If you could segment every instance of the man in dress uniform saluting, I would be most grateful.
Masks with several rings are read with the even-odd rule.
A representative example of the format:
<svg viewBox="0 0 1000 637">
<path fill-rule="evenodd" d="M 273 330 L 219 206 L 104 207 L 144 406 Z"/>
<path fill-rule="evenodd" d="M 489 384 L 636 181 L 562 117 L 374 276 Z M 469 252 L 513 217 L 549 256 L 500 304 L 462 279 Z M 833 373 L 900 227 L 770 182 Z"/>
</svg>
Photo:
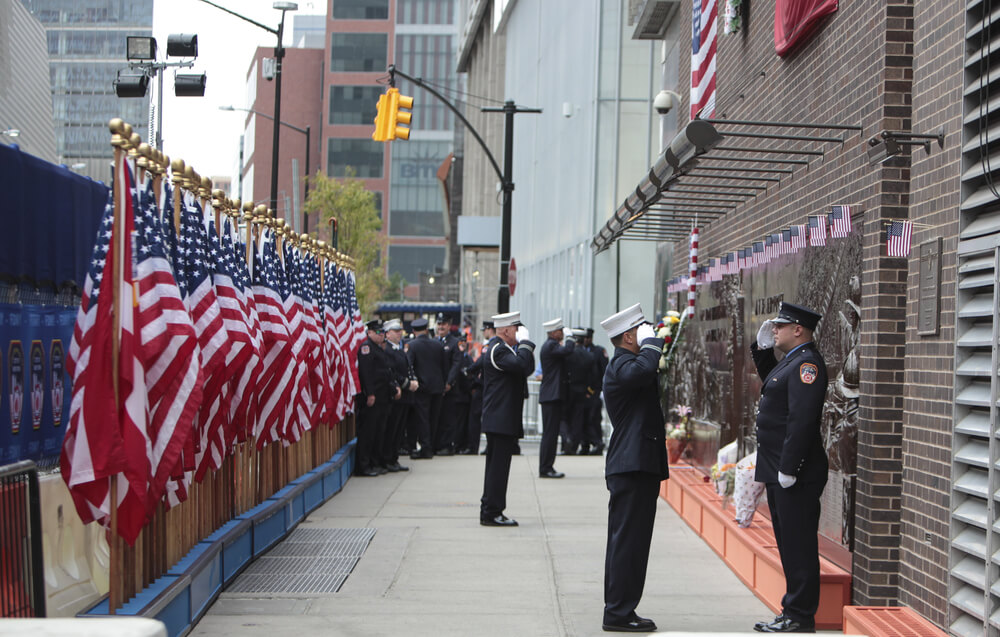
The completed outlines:
<svg viewBox="0 0 1000 637">
<path fill-rule="evenodd" d="M 783 302 L 776 317 L 764 322 L 750 350 L 762 383 L 757 419 L 757 462 L 755 479 L 765 484 L 773 528 L 786 581 L 786 592 L 782 599 L 782 612 L 772 620 L 759 622 L 753 627 L 759 632 L 815 632 L 815 617 L 820 595 L 820 571 L 817 536 L 820 513 L 820 498 L 828 478 L 828 462 L 821 436 L 822 415 L 828 381 L 826 365 L 813 340 L 813 331 L 822 316 L 807 308 Z M 774 358 L 775 349 L 785 355 L 779 362 Z"/>
<path fill-rule="evenodd" d="M 357 360 L 361 390 L 358 399 L 358 424 L 355 475 L 370 477 L 386 473 L 386 469 L 381 466 L 381 446 L 392 399 L 398 389 L 392 381 L 390 360 L 382 348 L 384 337 L 381 321 L 376 319 L 367 323 L 367 339 L 359 346 Z"/>
<path fill-rule="evenodd" d="M 610 493 L 605 573 L 603 630 L 618 632 L 651 632 L 657 630 L 654 621 L 637 616 L 635 610 L 643 593 L 660 484 L 668 475 L 664 425 L 665 421 L 660 405 L 657 374 L 663 339 L 655 338 L 653 328 L 645 319 L 638 303 L 602 321 L 601 325 L 608 333 L 615 350 L 604 377 L 605 404 L 613 427 L 606 458 L 606 483 Z"/>
<path fill-rule="evenodd" d="M 409 344 L 408 357 L 418 380 L 419 386 L 415 395 L 415 414 L 417 438 L 421 449 L 411 452 L 411 459 L 426 459 L 433 458 L 433 441 L 440 415 L 442 399 L 445 388 L 445 379 L 448 371 L 443 344 L 438 340 L 430 338 L 428 332 L 428 320 L 419 317 L 410 323 L 415 336 Z"/>
<path fill-rule="evenodd" d="M 543 429 L 539 452 L 539 477 L 544 478 L 563 478 L 564 474 L 555 470 L 554 463 L 561 424 L 565 415 L 568 392 L 565 364 L 568 356 L 574 351 L 575 343 L 572 338 L 567 338 L 565 344 L 560 343 L 564 336 L 562 318 L 557 318 L 543 323 L 543 328 L 547 334 L 547 339 L 540 349 L 539 356 L 542 368 L 542 378 L 539 390 L 539 402 L 542 409 Z M 567 443 L 564 439 L 564 448 Z"/>
<path fill-rule="evenodd" d="M 483 494 L 481 500 L 480 524 L 484 526 L 512 527 L 518 525 L 516 521 L 505 516 L 503 512 L 506 507 L 506 495 L 511 459 L 523 434 L 522 408 L 524 399 L 527 395 L 527 379 L 534 370 L 534 345 L 528 338 L 528 330 L 520 324 L 520 313 L 515 311 L 493 316 L 497 334 L 483 350 L 483 400 L 482 429 L 487 435 L 487 445 Z"/>
</svg>

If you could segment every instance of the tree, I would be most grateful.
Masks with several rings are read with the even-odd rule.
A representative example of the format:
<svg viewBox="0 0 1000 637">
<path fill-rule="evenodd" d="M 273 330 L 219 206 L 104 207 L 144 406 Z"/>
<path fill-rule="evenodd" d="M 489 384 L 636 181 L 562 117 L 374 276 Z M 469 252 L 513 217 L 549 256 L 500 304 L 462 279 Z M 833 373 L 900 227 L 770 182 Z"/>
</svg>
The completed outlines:
<svg viewBox="0 0 1000 637">
<path fill-rule="evenodd" d="M 387 244 L 387 238 L 381 232 L 382 222 L 379 218 L 373 193 L 366 189 L 362 181 L 353 177 L 356 173 L 349 169 L 348 176 L 339 179 L 328 177 L 319 172 L 310 178 L 310 191 L 303 209 L 308 213 L 317 213 L 323 224 L 328 224 L 331 219 L 336 218 L 338 226 L 338 250 L 355 260 L 356 285 L 357 299 L 363 316 L 368 317 L 375 311 L 378 301 L 392 293 L 391 284 L 381 264 L 381 258 Z"/>
</svg>

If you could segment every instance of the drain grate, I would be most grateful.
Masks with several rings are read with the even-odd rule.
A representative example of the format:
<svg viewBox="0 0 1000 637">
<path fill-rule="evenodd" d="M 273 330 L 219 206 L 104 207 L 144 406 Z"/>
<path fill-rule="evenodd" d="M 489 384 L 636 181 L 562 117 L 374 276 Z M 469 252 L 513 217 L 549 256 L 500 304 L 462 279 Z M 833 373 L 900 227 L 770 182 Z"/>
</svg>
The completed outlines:
<svg viewBox="0 0 1000 637">
<path fill-rule="evenodd" d="M 226 591 L 232 593 L 333 593 L 339 590 L 363 554 L 375 533 L 375 528 L 353 529 L 297 529 L 273 549 L 250 565 Z"/>
</svg>

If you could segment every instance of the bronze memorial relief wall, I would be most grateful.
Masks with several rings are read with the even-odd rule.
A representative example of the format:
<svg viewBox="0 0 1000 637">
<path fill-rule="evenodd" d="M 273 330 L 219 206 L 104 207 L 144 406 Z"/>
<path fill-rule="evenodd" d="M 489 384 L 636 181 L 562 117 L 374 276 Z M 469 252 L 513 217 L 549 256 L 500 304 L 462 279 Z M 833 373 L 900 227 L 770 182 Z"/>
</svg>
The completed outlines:
<svg viewBox="0 0 1000 637">
<path fill-rule="evenodd" d="M 856 476 L 859 381 L 858 343 L 860 334 L 862 238 L 856 231 L 844 238 L 830 239 L 825 246 L 811 246 L 794 253 L 781 255 L 764 264 L 698 286 L 694 320 L 685 320 L 675 356 L 668 370 L 663 398 L 665 412 L 677 404 L 691 406 L 691 439 L 684 459 L 705 471 L 715 462 L 718 448 L 737 439 L 741 458 L 755 449 L 755 422 L 761 384 L 748 351 L 762 321 L 775 316 L 782 300 L 811 307 L 823 315 L 814 337 L 827 364 L 829 384 L 823 415 L 823 434 L 830 463 L 830 473 L 822 504 L 821 535 L 828 540 L 824 553 L 850 551 L 852 539 L 854 490 Z M 683 311 L 687 305 L 686 293 L 666 296 L 666 308 Z"/>
</svg>

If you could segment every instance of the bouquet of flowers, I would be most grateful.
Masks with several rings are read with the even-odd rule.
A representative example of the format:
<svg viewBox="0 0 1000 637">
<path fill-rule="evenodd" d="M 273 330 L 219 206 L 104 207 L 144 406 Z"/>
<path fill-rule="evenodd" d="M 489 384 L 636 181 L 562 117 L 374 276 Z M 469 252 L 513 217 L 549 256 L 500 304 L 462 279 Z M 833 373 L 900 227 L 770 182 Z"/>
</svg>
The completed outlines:
<svg viewBox="0 0 1000 637">
<path fill-rule="evenodd" d="M 663 349 L 659 363 L 659 370 L 664 373 L 669 367 L 679 337 L 683 322 L 679 313 L 671 310 L 667 313 L 655 327 L 657 337 L 664 339 L 664 344 Z"/>
<path fill-rule="evenodd" d="M 668 462 L 671 464 L 678 462 L 685 448 L 690 437 L 690 433 L 688 429 L 688 419 L 691 413 L 691 408 L 683 405 L 677 405 L 672 411 L 677 414 L 680 418 L 678 422 L 672 425 L 667 424 L 666 439 L 666 443 L 668 455 Z"/>
<path fill-rule="evenodd" d="M 722 464 L 716 463 L 710 468 L 711 478 L 715 485 L 716 491 L 720 496 L 725 497 L 730 496 L 734 493 L 735 485 L 735 475 L 736 463 L 728 463 Z"/>
</svg>

